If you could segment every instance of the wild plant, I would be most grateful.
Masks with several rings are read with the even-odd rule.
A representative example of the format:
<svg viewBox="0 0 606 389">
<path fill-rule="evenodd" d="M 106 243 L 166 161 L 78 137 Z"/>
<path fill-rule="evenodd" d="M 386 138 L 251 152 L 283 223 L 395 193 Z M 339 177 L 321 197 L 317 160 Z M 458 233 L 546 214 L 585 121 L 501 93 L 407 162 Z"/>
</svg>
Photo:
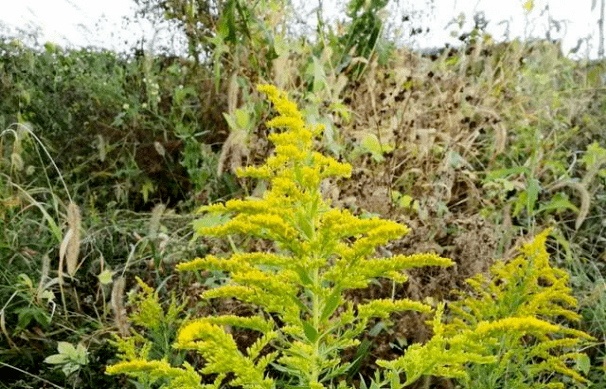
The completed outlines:
<svg viewBox="0 0 606 389">
<path fill-rule="evenodd" d="M 406 226 L 376 217 L 360 218 L 346 210 L 334 208 L 322 195 L 321 187 L 323 180 L 350 177 L 352 167 L 313 151 L 314 140 L 321 134 L 322 126 L 306 125 L 297 106 L 275 87 L 264 85 L 257 88 L 266 93 L 280 115 L 266 124 L 271 128 L 286 128 L 282 133 L 274 132 L 268 137 L 275 144 L 275 153 L 262 166 L 239 169 L 239 176 L 270 181 L 269 189 L 260 197 L 250 197 L 202 207 L 203 218 L 195 223 L 196 235 L 220 238 L 241 235 L 258 238 L 266 251 L 242 252 L 235 247 L 232 256 L 209 255 L 178 265 L 178 271 L 220 271 L 229 274 L 228 282 L 203 292 L 203 300 L 235 298 L 255 312 L 251 316 L 224 315 L 203 317 L 186 321 L 179 327 L 173 349 L 198 353 L 206 362 L 199 368 L 187 362 L 176 365 L 167 357 L 159 358 L 150 355 L 150 343 L 135 335 L 118 341 L 122 361 L 106 368 L 108 374 L 127 374 L 150 385 L 157 381 L 165 388 L 218 388 L 223 386 L 268 389 L 277 387 L 326 388 L 353 386 L 346 378 L 353 363 L 342 358 L 344 351 L 361 345 L 359 339 L 373 319 L 388 320 L 393 313 L 412 311 L 430 314 L 435 310 L 429 305 L 408 299 L 378 299 L 356 304 L 345 299 L 345 292 L 366 287 L 373 281 L 385 279 L 398 283 L 407 281 L 406 269 L 428 266 L 452 266 L 452 260 L 433 254 L 395 255 L 385 258 L 375 256 L 375 248 L 410 232 Z M 547 355 L 553 348 L 577 346 L 571 339 L 582 338 L 583 334 L 537 318 L 557 306 L 551 300 L 570 302 L 562 273 L 546 274 L 545 255 L 535 253 L 545 242 L 539 237 L 530 256 L 538 262 L 535 282 L 554 282 L 554 292 L 539 283 L 525 291 L 537 292 L 525 310 L 508 309 L 523 296 L 502 292 L 501 300 L 487 302 L 486 309 L 504 310 L 502 316 L 486 315 L 472 299 L 462 301 L 473 309 L 468 313 L 463 306 L 454 312 L 470 322 L 456 320 L 451 324 L 443 324 L 444 304 L 439 304 L 432 322 L 435 335 L 426 345 L 415 344 L 407 348 L 403 356 L 391 361 L 380 360 L 376 363 L 381 367 L 371 379 L 369 387 L 399 389 L 425 376 L 453 377 L 469 383 L 471 376 L 465 369 L 468 363 L 493 364 L 502 360 L 493 348 L 501 337 L 508 339 L 508 346 L 521 345 L 522 336 L 529 335 L 549 342 L 532 349 L 532 356 L 548 360 L 542 371 L 552 368 L 578 379 L 562 362 L 574 355 L 565 353 L 563 359 L 550 359 Z M 234 330 L 256 333 L 253 344 L 245 348 L 235 340 Z M 484 297 L 499 292 L 500 283 L 496 281 L 491 288 L 478 290 Z M 149 318 L 164 317 L 157 301 Z M 565 334 L 571 337 L 561 340 L 551 340 L 549 334 Z M 572 312 L 558 308 L 555 313 L 573 317 Z"/>
<path fill-rule="evenodd" d="M 405 269 L 432 265 L 451 266 L 452 260 L 432 254 L 398 255 L 388 258 L 375 258 L 375 248 L 408 233 L 408 228 L 395 222 L 376 218 L 361 219 L 348 211 L 334 208 L 322 198 L 321 182 L 331 177 L 349 177 L 352 167 L 313 151 L 314 138 L 320 135 L 323 127 L 306 125 L 296 105 L 273 86 L 260 86 L 259 90 L 267 94 L 280 115 L 266 124 L 272 128 L 287 128 L 284 132 L 270 134 L 269 139 L 275 144 L 275 155 L 268 158 L 264 166 L 240 169 L 239 176 L 268 180 L 272 187 L 259 198 L 249 198 L 201 207 L 207 217 L 197 224 L 197 235 L 227 237 L 234 234 L 251 236 L 274 243 L 268 252 L 236 253 L 225 259 L 210 255 L 178 266 L 179 271 L 216 270 L 230 273 L 230 282 L 203 293 L 203 299 L 235 298 L 256 308 L 259 314 L 251 317 L 229 315 L 199 318 L 181 325 L 174 345 L 175 349 L 195 351 L 205 359 L 206 365 L 198 372 L 188 363 L 175 368 L 166 360 L 149 360 L 146 355 L 137 354 L 126 345 L 122 350 L 123 361 L 107 368 L 109 374 L 125 373 L 135 377 L 169 378 L 168 387 L 199 388 L 203 375 L 214 375 L 214 382 L 203 387 L 220 387 L 229 375 L 229 385 L 259 388 L 272 388 L 281 380 L 290 385 L 318 388 L 347 385 L 342 378 L 352 364 L 342 360 L 342 352 L 359 344 L 357 337 L 365 331 L 370 320 L 376 318 L 388 319 L 393 312 L 415 311 L 429 313 L 433 310 L 428 305 L 407 299 L 381 299 L 355 305 L 344 298 L 345 291 L 367 287 L 373 280 L 384 278 L 398 282 L 406 281 Z M 249 329 L 259 334 L 255 343 L 242 352 L 228 328 Z M 399 375 L 393 374 L 388 377 L 396 388 Z M 407 372 L 416 379 L 425 372 Z M 451 372 L 445 367 L 443 373 Z"/>
<path fill-rule="evenodd" d="M 563 388 L 569 383 L 583 384 L 588 382 L 578 371 L 587 373 L 589 366 L 589 357 L 578 349 L 593 338 L 586 333 L 566 326 L 565 321 L 579 321 L 580 317 L 573 309 L 577 304 L 569 286 L 569 275 L 564 271 L 550 266 L 545 242 L 551 230 L 547 229 L 536 236 L 532 242 L 523 245 L 519 256 L 507 263 L 499 261 L 491 269 L 489 278 L 480 274 L 466 281 L 471 288 L 470 294 L 458 293 L 464 297 L 448 306 L 453 316 L 441 330 L 447 337 L 470 333 L 484 336 L 479 343 L 484 350 L 481 354 L 495 356 L 495 363 L 470 366 L 469 372 L 470 380 L 466 382 L 465 388 Z"/>
</svg>

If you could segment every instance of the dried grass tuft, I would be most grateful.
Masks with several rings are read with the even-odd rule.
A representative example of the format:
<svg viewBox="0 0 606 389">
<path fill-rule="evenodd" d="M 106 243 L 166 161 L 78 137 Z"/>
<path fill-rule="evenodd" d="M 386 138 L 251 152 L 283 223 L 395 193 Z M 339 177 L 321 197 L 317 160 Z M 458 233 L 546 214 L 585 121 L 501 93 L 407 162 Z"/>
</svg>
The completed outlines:
<svg viewBox="0 0 606 389">
<path fill-rule="evenodd" d="M 80 241 L 81 217 L 79 208 L 75 203 L 71 202 L 68 207 L 67 212 L 67 216 L 68 230 L 64 237 L 60 247 L 59 275 L 61 277 L 63 270 L 63 263 L 66 261 L 67 271 L 70 276 L 74 275 L 78 266 L 78 260 L 80 248 Z"/>
<path fill-rule="evenodd" d="M 227 101 L 228 99 L 228 113 L 233 114 L 236 110 L 238 103 L 238 72 L 234 71 L 231 76 L 229 83 Z"/>
<path fill-rule="evenodd" d="M 229 169 L 232 173 L 236 173 L 236 169 L 243 166 L 243 159 L 249 156 L 249 153 L 247 145 L 248 133 L 244 130 L 232 130 L 229 135 L 222 148 L 222 151 L 217 166 L 217 174 L 219 178 L 226 169 L 225 167 L 229 159 Z"/>
<path fill-rule="evenodd" d="M 119 331 L 121 336 L 126 337 L 128 334 L 128 323 L 125 309 L 123 304 L 125 284 L 125 277 L 119 277 L 114 283 L 112 288 L 110 305 L 114 314 L 114 320 L 115 324 Z"/>
<path fill-rule="evenodd" d="M 166 208 L 165 204 L 156 204 L 152 210 L 150 221 L 148 234 L 151 240 L 157 237 L 160 226 L 160 221 L 163 214 Z"/>
</svg>

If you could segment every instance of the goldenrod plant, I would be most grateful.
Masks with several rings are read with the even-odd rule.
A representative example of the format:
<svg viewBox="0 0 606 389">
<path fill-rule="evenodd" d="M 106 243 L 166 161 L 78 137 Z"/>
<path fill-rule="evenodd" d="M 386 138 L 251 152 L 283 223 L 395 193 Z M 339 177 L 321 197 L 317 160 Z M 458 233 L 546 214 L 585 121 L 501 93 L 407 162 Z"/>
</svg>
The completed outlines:
<svg viewBox="0 0 606 389">
<path fill-rule="evenodd" d="M 573 384 L 584 384 L 588 381 L 580 374 L 589 371 L 589 356 L 578 351 L 592 337 L 585 333 L 566 326 L 565 321 L 580 321 L 580 316 L 572 310 L 578 302 L 571 294 L 568 275 L 565 271 L 550 266 L 546 243 L 550 228 L 535 237 L 533 241 L 522 246 L 520 255 L 508 263 L 499 261 L 491 269 L 490 278 L 480 274 L 467 281 L 472 290 L 470 294 L 449 306 L 453 316 L 451 321 L 439 330 L 445 337 L 469 334 L 470 339 L 476 337 L 483 351 L 477 350 L 480 354 L 495 357 L 494 363 L 470 366 L 466 388 L 563 388 Z"/>
<path fill-rule="evenodd" d="M 175 337 L 175 330 L 182 320 L 180 316 L 187 303 L 187 299 L 179 306 L 174 295 L 166 311 L 161 304 L 158 292 L 137 277 L 137 282 L 142 292 L 129 295 L 129 304 L 135 308 L 129 318 L 129 322 L 145 331 L 141 332 L 131 328 L 131 336 L 120 338 L 112 342 L 118 349 L 120 358 L 129 361 L 156 361 L 154 362 L 143 362 L 147 367 L 156 364 L 160 366 L 168 366 L 172 363 L 181 363 L 183 359 L 183 353 L 175 353 L 172 347 Z M 151 388 L 160 379 L 165 381 L 172 376 L 161 370 L 155 371 L 138 371 L 134 368 L 131 374 L 144 388 Z M 178 385 L 179 380 L 175 380 L 171 385 Z M 110 367 L 107 372 L 112 372 Z"/>
<path fill-rule="evenodd" d="M 178 265 L 178 271 L 214 270 L 230 273 L 230 282 L 202 293 L 204 299 L 234 298 L 259 308 L 257 316 L 243 317 L 231 315 L 199 318 L 181 325 L 174 345 L 176 349 L 197 351 L 207 362 L 199 372 L 185 362 L 182 367 L 174 367 L 166 360 L 147 360 L 145 355 L 123 349 L 123 361 L 106 368 L 109 374 L 125 373 L 135 377 L 166 379 L 168 388 L 218 388 L 229 379 L 228 386 L 270 389 L 278 385 L 269 370 L 281 373 L 286 384 L 304 388 L 341 387 L 350 364 L 341 360 L 342 352 L 359 344 L 357 337 L 364 332 L 370 320 L 375 318 L 388 319 L 393 312 L 413 311 L 431 313 L 431 306 L 407 299 L 379 299 L 355 305 L 343 297 L 347 290 L 364 288 L 379 277 L 403 283 L 407 280 L 405 269 L 427 266 L 451 266 L 452 260 L 432 254 L 398 255 L 387 258 L 374 257 L 376 247 L 408 234 L 408 227 L 375 217 L 362 219 L 345 210 L 334 208 L 321 195 L 321 181 L 334 177 L 350 177 L 352 167 L 313 151 L 314 139 L 321 134 L 323 127 L 306 125 L 296 105 L 274 86 L 262 85 L 257 89 L 266 93 L 280 115 L 266 124 L 271 128 L 286 128 L 283 132 L 272 133 L 269 137 L 275 146 L 275 152 L 263 166 L 240 169 L 238 175 L 270 181 L 270 189 L 260 198 L 237 199 L 200 208 L 208 217 L 195 224 L 199 236 L 227 237 L 238 234 L 273 241 L 274 249 L 270 252 L 235 253 L 226 259 L 211 255 Z M 259 334 L 255 343 L 242 352 L 227 327 L 254 330 Z M 202 385 L 202 375 L 215 377 L 212 384 Z M 216 215 L 224 215 L 224 223 L 208 223 Z M 398 381 L 393 374 L 389 380 Z"/>
<path fill-rule="evenodd" d="M 433 314 L 431 305 L 407 299 L 379 299 L 355 304 L 344 297 L 346 291 L 363 288 L 380 278 L 400 283 L 407 280 L 405 270 L 425 266 L 452 266 L 452 260 L 432 254 L 396 255 L 387 258 L 375 257 L 376 248 L 409 233 L 407 226 L 377 217 L 363 218 L 333 206 L 322 197 L 321 187 L 324 180 L 350 177 L 352 167 L 314 151 L 313 143 L 323 130 L 322 126 L 306 125 L 298 108 L 283 92 L 268 84 L 257 88 L 266 93 L 280 115 L 266 124 L 269 128 L 285 128 L 268 136 L 275 146 L 275 153 L 262 166 L 239 169 L 239 176 L 269 181 L 269 189 L 260 197 L 250 197 L 202 207 L 203 218 L 195 223 L 196 235 L 215 237 L 248 236 L 272 243 L 271 249 L 261 252 L 236 252 L 227 257 L 209 255 L 178 265 L 178 271 L 220 271 L 229 275 L 227 283 L 205 291 L 201 297 L 206 300 L 234 298 L 253 307 L 257 314 L 245 317 L 233 315 L 203 317 L 184 322 L 179 328 L 173 348 L 197 353 L 206 361 L 199 370 L 186 362 L 175 364 L 167 358 L 151 358 L 148 344 L 142 351 L 136 351 L 137 339 L 119 341 L 122 361 L 107 368 L 109 374 L 127 374 L 150 385 L 157 381 L 165 388 L 202 388 L 239 387 L 257 389 L 291 387 L 315 389 L 352 387 L 346 377 L 352 362 L 342 360 L 344 350 L 359 346 L 359 339 L 372 319 L 388 320 L 393 313 L 411 311 Z M 498 276 L 486 286 L 480 277 L 469 281 L 483 299 L 466 298 L 452 305 L 455 318 L 451 323 L 444 323 L 445 305 L 439 304 L 432 321 L 434 336 L 424 345 L 415 344 L 407 348 L 403 356 L 391 361 L 376 361 L 381 368 L 370 381 L 370 388 L 400 389 L 425 376 L 439 376 L 459 379 L 468 384 L 476 377 L 468 372 L 470 365 L 506 367 L 512 357 L 529 356 L 523 360 L 532 380 L 549 369 L 583 382 L 582 377 L 564 363 L 581 355 L 575 352 L 553 353 L 564 348 L 575 348 L 586 335 L 546 319 L 555 316 L 577 318 L 573 312 L 562 307 L 559 302 L 572 304 L 564 273 L 549 267 L 544 234 L 523 250 L 527 256 L 492 270 Z M 257 332 L 256 341 L 246 349 L 233 338 L 234 329 Z M 535 338 L 542 343 L 526 344 L 528 338 Z M 502 346 L 506 356 L 496 349 Z M 157 302 L 154 309 L 161 315 Z"/>
</svg>

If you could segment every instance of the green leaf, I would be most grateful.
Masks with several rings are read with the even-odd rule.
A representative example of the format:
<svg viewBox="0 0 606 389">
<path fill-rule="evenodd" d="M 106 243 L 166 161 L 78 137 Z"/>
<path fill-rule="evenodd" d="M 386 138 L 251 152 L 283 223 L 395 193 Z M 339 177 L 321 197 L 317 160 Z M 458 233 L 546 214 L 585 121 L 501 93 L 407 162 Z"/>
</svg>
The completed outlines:
<svg viewBox="0 0 606 389">
<path fill-rule="evenodd" d="M 353 361 L 350 367 L 348 374 L 352 378 L 359 370 L 363 361 L 370 355 L 370 350 L 373 343 L 366 339 L 365 338 L 357 349 L 355 354 L 353 358 Z M 364 387 L 361 384 L 360 388 Z"/>
<path fill-rule="evenodd" d="M 577 368 L 585 374 L 589 374 L 588 373 L 591 367 L 591 361 L 588 355 L 586 354 L 581 354 L 576 357 L 576 362 Z"/>
<path fill-rule="evenodd" d="M 540 207 L 537 212 L 542 212 L 546 211 L 547 212 L 554 211 L 559 213 L 567 209 L 572 211 L 578 214 L 579 210 L 578 207 L 569 201 L 566 195 L 558 193 L 550 200 L 550 202 Z"/>
<path fill-rule="evenodd" d="M 76 349 L 71 343 L 65 342 L 63 342 L 59 341 L 57 349 L 60 354 L 64 354 L 70 357 L 75 357 L 76 355 Z M 72 359 L 74 358 L 69 358 Z"/>
<path fill-rule="evenodd" d="M 180 88 L 176 88 L 174 94 L 174 101 L 176 105 L 180 105 L 188 96 L 193 96 L 197 95 L 195 89 L 191 86 L 186 86 L 188 87 Z"/>
<path fill-rule="evenodd" d="M 384 321 L 380 321 L 372 327 L 368 332 L 368 335 L 372 337 L 375 337 L 379 335 L 382 331 L 386 331 L 387 329 L 387 327 Z"/>
<path fill-rule="evenodd" d="M 470 164 L 457 152 L 455 151 L 449 151 L 447 155 L 447 159 L 451 167 L 456 168 L 462 167 Z"/>
<path fill-rule="evenodd" d="M 514 211 L 513 209 L 512 216 L 514 217 L 518 216 L 522 210 L 523 210 L 527 203 L 527 192 L 525 191 L 521 193 L 520 194 L 514 204 Z"/>
<path fill-rule="evenodd" d="M 408 195 L 405 195 L 401 196 L 398 202 L 398 206 L 405 209 L 412 209 L 414 205 L 414 199 L 412 196 Z"/>
<path fill-rule="evenodd" d="M 292 301 L 304 312 L 308 312 L 309 310 L 309 308 L 298 298 L 296 296 L 290 295 Z"/>
<path fill-rule="evenodd" d="M 606 162 L 606 150 L 600 146 L 598 142 L 594 142 L 587 147 L 586 151 L 581 159 L 582 163 L 585 165 L 585 169 L 589 170 L 596 167 Z"/>
<path fill-rule="evenodd" d="M 306 321 L 302 321 L 302 324 L 304 329 L 305 335 L 309 341 L 313 343 L 317 340 L 318 334 L 315 328 L 310 324 Z"/>
<path fill-rule="evenodd" d="M 372 153 L 381 154 L 381 145 L 377 137 L 373 134 L 370 134 L 365 136 L 361 143 L 362 146 L 368 151 Z"/>
<path fill-rule="evenodd" d="M 393 146 L 389 144 L 382 144 L 378 139 L 376 135 L 372 134 L 367 134 L 364 138 L 361 143 L 362 148 L 366 151 L 371 153 L 373 158 L 376 162 L 381 162 L 384 160 L 383 153 L 388 152 L 393 150 Z"/>
<path fill-rule="evenodd" d="M 20 329 L 24 329 L 31 324 L 32 320 L 36 322 L 40 325 L 44 327 L 48 326 L 50 323 L 50 319 L 47 313 L 41 309 L 35 306 L 31 306 L 15 309 L 15 311 L 18 315 L 18 322 L 17 327 Z"/>
<path fill-rule="evenodd" d="M 313 283 L 306 269 L 302 267 L 298 266 L 295 269 L 301 281 L 303 286 L 308 286 L 313 284 Z"/>
<path fill-rule="evenodd" d="M 230 115 L 226 113 L 223 113 L 223 115 L 229 126 L 231 130 L 235 131 L 238 130 L 237 124 L 233 117 Z"/>
<path fill-rule="evenodd" d="M 80 369 L 80 365 L 73 363 L 66 363 L 62 368 L 62 370 L 65 375 L 65 376 L 69 376 L 74 373 L 78 370 Z"/>
<path fill-rule="evenodd" d="M 107 285 L 111 284 L 113 275 L 116 273 L 108 269 L 106 269 L 98 275 L 99 282 L 103 285 Z"/>
<path fill-rule="evenodd" d="M 49 301 L 53 301 L 55 297 L 54 293 L 52 291 L 48 290 L 45 290 L 41 293 L 40 297 L 44 300 Z"/>
<path fill-rule="evenodd" d="M 231 218 L 227 215 L 219 214 L 214 214 L 210 213 L 205 215 L 199 219 L 193 221 L 192 224 L 198 236 L 204 236 L 204 229 L 213 227 L 225 224 Z"/>
<path fill-rule="evenodd" d="M 505 179 L 499 179 L 499 180 L 503 186 L 503 189 L 508 192 L 515 190 L 515 186 L 513 182 Z"/>
<path fill-rule="evenodd" d="M 324 71 L 323 66 L 317 58 L 313 55 L 313 85 L 313 92 L 316 93 L 321 90 L 326 89 L 326 77 Z"/>
<path fill-rule="evenodd" d="M 540 189 L 540 185 L 539 181 L 535 178 L 531 178 L 528 183 L 527 190 L 526 188 L 527 196 L 526 203 L 528 214 L 531 215 L 536 203 Z"/>
<path fill-rule="evenodd" d="M 79 343 L 76 349 L 75 362 L 80 363 L 78 364 L 84 365 L 88 363 L 88 353 L 86 348 L 83 343 Z"/>
<path fill-rule="evenodd" d="M 45 364 L 46 363 L 53 364 L 63 364 L 69 361 L 69 359 L 67 355 L 61 354 L 54 354 L 44 359 Z"/>
<path fill-rule="evenodd" d="M 306 215 L 300 211 L 297 215 L 298 221 L 298 225 L 301 230 L 307 239 L 311 240 L 313 238 L 314 232 L 313 226 L 307 215 Z"/>
<path fill-rule="evenodd" d="M 326 304 L 323 309 L 320 320 L 323 321 L 330 317 L 334 312 L 339 305 L 341 301 L 341 292 L 340 288 L 335 288 L 328 298 Z"/>
<path fill-rule="evenodd" d="M 485 180 L 490 181 L 494 180 L 498 178 L 504 178 L 508 177 L 512 175 L 523 174 L 528 174 L 530 170 L 526 167 L 521 166 L 519 167 L 514 167 L 495 170 L 488 173 Z"/>
<path fill-rule="evenodd" d="M 236 109 L 235 114 L 236 119 L 236 123 L 240 130 L 241 129 L 248 129 L 248 128 L 250 124 L 250 116 L 248 112 L 242 109 Z"/>
<path fill-rule="evenodd" d="M 29 276 L 24 273 L 22 273 L 17 276 L 20 284 L 23 285 L 29 289 L 32 289 L 33 287 L 33 283 Z"/>
<path fill-rule="evenodd" d="M 143 196 L 144 202 L 147 202 L 149 198 L 149 194 L 155 192 L 155 188 L 151 180 L 147 179 L 146 179 L 141 188 L 140 192 Z"/>
</svg>

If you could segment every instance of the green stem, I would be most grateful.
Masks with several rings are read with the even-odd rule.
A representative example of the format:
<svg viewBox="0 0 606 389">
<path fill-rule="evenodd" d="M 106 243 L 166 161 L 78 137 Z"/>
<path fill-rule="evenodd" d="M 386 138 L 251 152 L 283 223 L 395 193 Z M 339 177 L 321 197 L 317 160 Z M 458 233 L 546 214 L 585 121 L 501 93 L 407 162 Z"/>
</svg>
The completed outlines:
<svg viewBox="0 0 606 389">
<path fill-rule="evenodd" d="M 315 330 L 317 335 L 315 340 L 313 344 L 313 368 L 311 376 L 311 381 L 318 381 L 320 372 L 317 363 L 319 355 L 320 329 L 320 305 L 321 303 L 319 294 L 316 292 L 320 289 L 319 280 L 319 269 L 316 268 L 314 271 L 313 278 L 314 287 L 315 291 L 312 291 L 313 295 L 312 309 L 313 319 L 313 326 Z"/>
</svg>

